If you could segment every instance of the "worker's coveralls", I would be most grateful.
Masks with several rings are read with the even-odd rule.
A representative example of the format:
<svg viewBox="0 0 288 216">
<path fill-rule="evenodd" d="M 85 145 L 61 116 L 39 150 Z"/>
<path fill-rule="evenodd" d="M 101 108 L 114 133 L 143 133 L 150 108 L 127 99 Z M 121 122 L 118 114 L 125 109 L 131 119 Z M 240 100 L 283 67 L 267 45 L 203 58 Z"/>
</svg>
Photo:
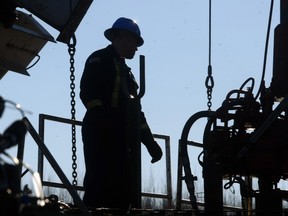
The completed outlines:
<svg viewBox="0 0 288 216">
<path fill-rule="evenodd" d="M 88 206 L 95 207 L 126 208 L 130 205 L 129 179 L 129 151 L 130 147 L 127 141 L 129 134 L 129 105 L 130 95 L 136 96 L 138 86 L 129 68 L 125 63 L 124 59 L 119 57 L 111 44 L 106 48 L 96 51 L 89 56 L 86 62 L 80 85 L 80 97 L 87 110 L 83 120 L 82 135 L 86 168 L 86 172 L 84 180 L 84 187 L 85 191 L 84 198 L 84 203 Z M 141 142 L 145 144 L 151 156 L 162 157 L 162 152 L 158 145 L 154 140 L 143 113 L 141 110 L 140 118 Z"/>
</svg>

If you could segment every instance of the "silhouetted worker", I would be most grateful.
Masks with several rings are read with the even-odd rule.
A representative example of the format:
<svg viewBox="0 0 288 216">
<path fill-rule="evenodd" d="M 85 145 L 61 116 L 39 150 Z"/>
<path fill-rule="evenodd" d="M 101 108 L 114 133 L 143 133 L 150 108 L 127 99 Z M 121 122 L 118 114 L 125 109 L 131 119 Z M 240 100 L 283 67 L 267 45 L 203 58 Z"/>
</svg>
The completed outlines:
<svg viewBox="0 0 288 216">
<path fill-rule="evenodd" d="M 139 27 L 133 20 L 122 17 L 117 19 L 113 26 L 104 32 L 105 37 L 112 43 L 106 47 L 94 52 L 87 59 L 81 80 L 80 89 L 80 97 L 87 110 L 83 120 L 82 135 L 86 168 L 84 183 L 85 192 L 83 200 L 88 207 L 101 207 L 127 209 L 131 203 L 130 196 L 130 156 L 131 145 L 137 144 L 128 142 L 131 131 L 129 128 L 130 110 L 131 112 L 130 102 L 136 97 L 138 86 L 130 69 L 125 63 L 125 59 L 132 59 L 139 46 L 143 45 L 144 41 L 141 36 Z M 140 141 L 146 146 L 152 158 L 151 162 L 153 163 L 161 159 L 162 155 L 162 151 L 160 147 L 154 139 L 145 118 L 144 114 L 140 109 L 139 114 Z"/>
</svg>

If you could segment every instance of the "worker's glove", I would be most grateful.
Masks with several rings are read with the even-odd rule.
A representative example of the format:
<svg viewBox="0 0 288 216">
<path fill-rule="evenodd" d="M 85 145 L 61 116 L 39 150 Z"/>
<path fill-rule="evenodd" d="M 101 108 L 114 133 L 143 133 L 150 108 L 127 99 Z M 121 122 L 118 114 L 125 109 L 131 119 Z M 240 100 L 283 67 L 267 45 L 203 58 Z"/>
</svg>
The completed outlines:
<svg viewBox="0 0 288 216">
<path fill-rule="evenodd" d="M 152 142 L 148 144 L 146 144 L 147 149 L 149 153 L 152 158 L 151 163 L 154 163 L 160 160 L 161 159 L 163 154 L 161 149 L 157 142 L 155 141 Z"/>
</svg>

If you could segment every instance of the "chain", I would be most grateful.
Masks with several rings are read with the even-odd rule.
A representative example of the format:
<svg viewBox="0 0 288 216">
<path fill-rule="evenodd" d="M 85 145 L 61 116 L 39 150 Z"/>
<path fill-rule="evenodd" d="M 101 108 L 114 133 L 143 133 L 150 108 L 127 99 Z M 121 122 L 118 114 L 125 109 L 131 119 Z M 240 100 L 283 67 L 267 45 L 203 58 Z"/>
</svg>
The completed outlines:
<svg viewBox="0 0 288 216">
<path fill-rule="evenodd" d="M 214 85 L 214 80 L 212 74 L 211 57 L 211 19 L 212 11 L 211 0 L 209 0 L 209 61 L 208 70 L 208 74 L 205 81 L 205 85 L 207 89 L 207 98 L 208 100 L 207 104 L 208 110 L 211 110 L 212 104 L 212 93 Z"/>
<path fill-rule="evenodd" d="M 208 67 L 208 74 L 205 81 L 205 85 L 207 89 L 207 97 L 208 101 L 207 104 L 208 110 L 211 110 L 212 104 L 212 93 L 214 85 L 214 80 L 212 74 L 212 67 L 210 64 Z"/>
<path fill-rule="evenodd" d="M 68 45 L 68 52 L 70 56 L 70 85 L 71 93 L 70 91 L 71 103 L 70 101 L 71 107 L 71 118 L 72 120 L 76 120 L 75 116 L 76 112 L 75 105 L 76 104 L 75 99 L 75 85 L 74 80 L 75 82 L 75 78 L 74 71 L 75 73 L 74 61 L 74 57 L 76 49 L 76 38 L 74 34 L 72 37 L 72 42 L 71 39 Z M 76 128 L 75 124 L 72 124 L 71 128 L 72 134 L 72 170 L 73 168 L 72 175 L 73 179 L 72 181 L 72 185 L 77 185 L 77 162 L 76 164 L 77 159 L 76 150 L 77 152 L 76 143 Z"/>
</svg>

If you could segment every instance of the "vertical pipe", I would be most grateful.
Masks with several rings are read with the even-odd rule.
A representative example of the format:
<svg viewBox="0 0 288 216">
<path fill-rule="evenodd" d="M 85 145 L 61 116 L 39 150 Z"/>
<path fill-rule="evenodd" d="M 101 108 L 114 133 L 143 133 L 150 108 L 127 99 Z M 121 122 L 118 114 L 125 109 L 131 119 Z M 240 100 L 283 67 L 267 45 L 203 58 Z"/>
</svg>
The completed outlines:
<svg viewBox="0 0 288 216">
<path fill-rule="evenodd" d="M 167 207 L 171 209 L 172 207 L 172 187 L 171 166 L 171 162 L 170 157 L 171 159 L 170 150 L 170 139 L 168 136 L 165 143 L 166 151 L 166 171 L 167 187 L 168 204 L 168 206 Z"/>
<path fill-rule="evenodd" d="M 211 116 L 208 120 L 207 125 L 206 123 L 203 139 L 203 149 L 204 153 L 203 156 L 203 170 L 204 190 L 205 216 L 222 216 L 224 212 L 223 211 L 223 173 L 223 165 L 215 161 L 213 157 L 210 156 L 209 152 L 211 152 L 210 147 L 218 141 L 214 139 L 211 132 L 212 128 L 216 121 L 216 119 Z"/>
<path fill-rule="evenodd" d="M 288 1 L 286 0 L 280 0 L 280 23 L 288 23 Z"/>
<path fill-rule="evenodd" d="M 204 161 L 203 171 L 204 187 L 205 197 L 204 195 L 205 211 L 205 215 L 210 216 L 222 216 L 223 214 L 223 190 L 222 175 L 223 171 L 221 165 Z"/>
<path fill-rule="evenodd" d="M 286 0 L 281 0 L 280 3 L 280 24 L 277 25 L 274 31 L 274 41 L 273 64 L 273 74 L 271 90 L 274 95 L 275 96 L 279 98 L 284 97 L 288 94 L 288 89 L 287 85 L 288 81 L 288 60 L 287 62 L 288 56 L 288 44 L 287 40 L 288 34 L 288 1 Z"/>
<path fill-rule="evenodd" d="M 145 92 L 145 57 L 144 55 L 140 55 L 140 89 L 138 97 L 141 98 L 144 96 Z"/>
<path fill-rule="evenodd" d="M 139 93 L 137 97 L 130 101 L 130 110 L 129 115 L 130 113 L 129 130 L 130 130 L 129 135 L 129 143 L 131 154 L 130 158 L 131 162 L 130 166 L 131 172 L 130 181 L 130 188 L 131 204 L 132 208 L 141 208 L 141 201 L 142 203 L 141 195 L 142 191 L 141 170 L 141 150 L 140 129 L 140 125 L 141 99 L 145 93 L 145 56 L 140 55 L 140 88 Z"/>
<path fill-rule="evenodd" d="M 44 157 L 42 152 L 39 146 L 38 147 L 38 171 L 41 179 L 43 182 L 43 177 L 44 161 Z M 38 128 L 39 132 L 39 136 L 40 136 L 43 142 L 44 142 L 44 125 L 45 117 L 44 119 L 43 114 L 39 114 L 39 124 Z"/>
<path fill-rule="evenodd" d="M 182 161 L 181 144 L 181 140 L 179 140 L 178 143 L 178 162 L 177 183 L 176 206 L 176 210 L 181 210 L 182 194 L 182 183 L 183 179 L 182 177 L 183 173 L 183 169 L 182 165 L 183 165 Z"/>
</svg>

